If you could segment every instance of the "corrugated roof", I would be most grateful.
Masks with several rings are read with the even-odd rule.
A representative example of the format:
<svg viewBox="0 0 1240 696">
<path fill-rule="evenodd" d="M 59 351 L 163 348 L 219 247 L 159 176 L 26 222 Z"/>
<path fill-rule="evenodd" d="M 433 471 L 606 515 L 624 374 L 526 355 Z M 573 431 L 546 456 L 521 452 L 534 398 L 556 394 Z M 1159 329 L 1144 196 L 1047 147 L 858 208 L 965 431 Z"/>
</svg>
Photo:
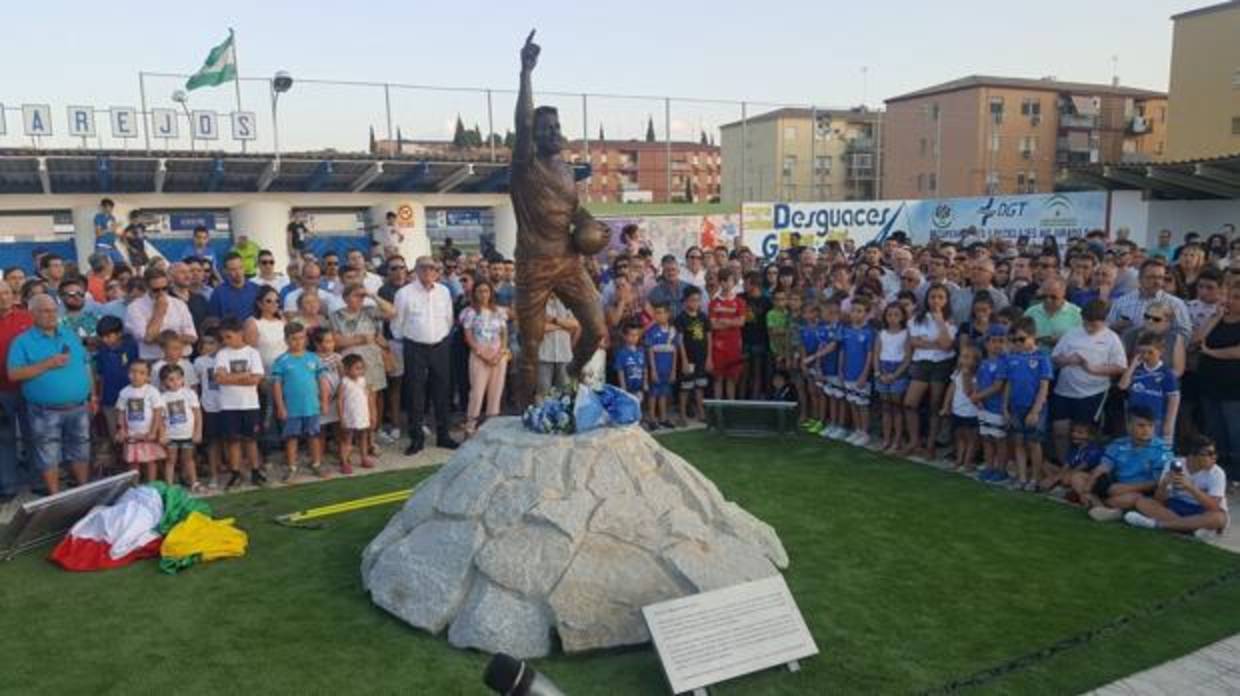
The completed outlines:
<svg viewBox="0 0 1240 696">
<path fill-rule="evenodd" d="M 744 121 L 750 124 L 783 118 L 790 118 L 809 119 L 815 114 L 843 118 L 853 119 L 859 121 L 875 122 L 881 119 L 883 111 L 857 108 L 853 109 L 827 108 L 815 109 L 800 107 L 784 107 L 751 117 L 747 117 Z M 724 124 L 719 128 L 725 128 L 742 125 L 742 121 L 739 120 Z"/>
<path fill-rule="evenodd" d="M 887 103 L 960 90 L 982 87 L 994 87 L 1023 89 L 1056 92 L 1075 92 L 1093 94 L 1106 94 L 1130 97 L 1166 97 L 1166 93 L 1147 89 L 1103 84 L 1068 82 L 1048 79 L 1018 78 L 978 75 L 972 75 L 886 99 Z"/>
<path fill-rule="evenodd" d="M 1220 3 L 1182 12 L 1171 16 L 1171 20 L 1176 20 L 1206 14 L 1229 10 L 1240 10 L 1240 0 L 1232 0 L 1232 1 Z"/>
</svg>

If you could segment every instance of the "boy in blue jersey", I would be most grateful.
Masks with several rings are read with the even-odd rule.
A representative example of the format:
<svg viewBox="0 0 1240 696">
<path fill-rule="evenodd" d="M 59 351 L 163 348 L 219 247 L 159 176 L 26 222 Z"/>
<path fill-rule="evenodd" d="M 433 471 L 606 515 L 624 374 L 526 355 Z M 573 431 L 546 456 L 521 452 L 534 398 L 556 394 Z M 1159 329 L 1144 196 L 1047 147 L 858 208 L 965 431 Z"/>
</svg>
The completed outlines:
<svg viewBox="0 0 1240 696">
<path fill-rule="evenodd" d="M 673 386 L 676 382 L 676 357 L 679 344 L 679 335 L 670 323 L 668 304 L 660 303 L 652 306 L 654 321 L 646 331 L 643 342 L 647 353 L 646 360 L 649 373 L 648 383 L 650 390 L 650 422 L 658 427 L 667 428 L 675 427 L 668 417 L 668 409 Z"/>
<path fill-rule="evenodd" d="M 1003 361 L 1004 397 L 1004 414 L 1008 424 L 1009 436 L 1013 449 L 1020 486 L 1029 491 L 1037 491 L 1038 483 L 1047 475 L 1042 449 L 1042 442 L 1046 437 L 1047 402 L 1053 371 L 1048 353 L 1038 348 L 1035 321 L 1029 317 L 1022 317 L 1014 322 L 1009 333 L 1009 351 Z"/>
<path fill-rule="evenodd" d="M 1087 474 L 1078 472 L 1073 479 L 1073 488 L 1088 504 L 1090 517 L 1098 521 L 1115 521 L 1122 518 L 1124 510 L 1134 508 L 1140 499 L 1154 491 L 1163 471 L 1175 456 L 1166 442 L 1156 437 L 1154 417 L 1147 407 L 1135 406 L 1128 409 L 1128 436 L 1113 441 L 1106 447 L 1100 464 Z"/>
<path fill-rule="evenodd" d="M 1003 401 L 1004 386 L 1003 369 L 1007 344 L 1007 329 L 997 324 L 989 328 L 985 343 L 986 351 L 975 378 L 975 391 L 971 399 L 978 408 L 979 434 L 982 439 L 985 466 L 978 475 L 978 479 L 986 482 L 999 483 L 1007 480 L 1006 420 L 1004 416 Z"/>
<path fill-rule="evenodd" d="M 647 390 L 646 353 L 640 345 L 642 330 L 638 322 L 634 321 L 625 325 L 623 331 L 623 345 L 615 351 L 613 359 L 613 369 L 616 376 L 616 382 L 626 391 L 636 397 L 641 403 L 645 403 L 644 396 Z M 646 427 L 650 429 L 650 423 L 647 419 Z"/>
<path fill-rule="evenodd" d="M 847 443 L 863 447 L 869 443 L 870 417 L 870 377 L 873 368 L 874 348 L 876 344 L 876 332 L 868 323 L 870 303 L 867 297 L 855 297 L 851 305 L 848 324 L 840 329 L 839 341 L 841 354 L 840 371 L 848 401 L 853 433 L 843 439 Z"/>
<path fill-rule="evenodd" d="M 820 359 L 816 357 L 820 347 L 819 336 L 821 325 L 818 306 L 811 302 L 804 305 L 802 309 L 803 320 L 797 332 L 798 356 L 804 374 L 805 390 L 805 402 L 804 413 L 806 417 L 801 426 L 809 432 L 815 434 L 821 433 L 826 426 L 826 399 L 821 380 Z"/>
<path fill-rule="evenodd" d="M 1127 404 L 1129 408 L 1139 406 L 1148 408 L 1154 416 L 1156 434 L 1170 443 L 1172 438 L 1180 403 L 1180 393 L 1178 381 L 1172 369 L 1162 361 L 1164 337 L 1152 332 L 1142 332 L 1137 338 L 1135 355 L 1127 370 L 1119 380 L 1119 389 L 1127 391 Z"/>
<path fill-rule="evenodd" d="M 839 367 L 840 359 L 839 343 L 842 327 L 840 301 L 833 296 L 823 303 L 822 311 L 823 321 L 819 326 L 817 337 L 819 346 L 817 353 L 822 382 L 822 390 L 827 398 L 826 407 L 826 419 L 827 427 L 823 429 L 821 436 L 832 439 L 843 439 L 850 433 L 844 425 L 847 411 L 846 394 Z"/>
</svg>

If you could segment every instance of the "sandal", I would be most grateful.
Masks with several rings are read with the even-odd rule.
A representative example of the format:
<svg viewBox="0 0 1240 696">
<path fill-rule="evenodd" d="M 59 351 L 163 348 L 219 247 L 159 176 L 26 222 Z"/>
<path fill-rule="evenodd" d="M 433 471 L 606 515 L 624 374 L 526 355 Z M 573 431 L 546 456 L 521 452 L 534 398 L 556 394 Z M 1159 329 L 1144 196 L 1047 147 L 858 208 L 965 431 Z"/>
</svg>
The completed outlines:
<svg viewBox="0 0 1240 696">
<path fill-rule="evenodd" d="M 375 457 L 363 457 L 360 464 L 362 468 L 368 469 L 372 469 L 377 465 L 378 461 Z"/>
<path fill-rule="evenodd" d="M 320 478 L 325 478 L 326 475 L 321 465 L 319 464 L 313 464 L 309 467 L 311 472 L 315 477 Z"/>
<path fill-rule="evenodd" d="M 298 475 L 299 471 L 299 467 L 295 465 L 288 468 L 283 478 L 284 483 L 291 482 Z"/>
</svg>

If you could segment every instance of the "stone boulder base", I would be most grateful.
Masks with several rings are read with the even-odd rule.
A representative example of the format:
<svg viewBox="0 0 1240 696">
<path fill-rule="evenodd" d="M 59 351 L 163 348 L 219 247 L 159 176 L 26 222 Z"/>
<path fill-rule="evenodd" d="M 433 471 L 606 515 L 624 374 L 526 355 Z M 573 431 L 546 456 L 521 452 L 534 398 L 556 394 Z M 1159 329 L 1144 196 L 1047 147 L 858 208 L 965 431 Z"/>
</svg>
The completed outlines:
<svg viewBox="0 0 1240 696">
<path fill-rule="evenodd" d="M 434 475 L 427 479 L 362 554 L 362 582 L 376 604 L 414 626 L 436 634 L 447 628 L 452 645 L 528 658 L 546 656 L 553 650 L 553 631 L 567 653 L 647 642 L 650 638 L 639 610 L 644 605 L 774 575 L 789 563 L 775 530 L 724 498 L 713 483 L 638 427 L 604 429 L 576 436 L 549 436 L 527 432 L 516 418 L 493 419 Z"/>
</svg>

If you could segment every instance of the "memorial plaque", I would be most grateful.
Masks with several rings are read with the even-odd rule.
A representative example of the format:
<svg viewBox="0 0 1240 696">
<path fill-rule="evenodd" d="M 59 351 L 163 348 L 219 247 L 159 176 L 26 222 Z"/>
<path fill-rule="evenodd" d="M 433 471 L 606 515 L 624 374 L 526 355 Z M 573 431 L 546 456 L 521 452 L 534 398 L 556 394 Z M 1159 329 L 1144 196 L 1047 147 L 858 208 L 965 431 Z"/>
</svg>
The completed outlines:
<svg viewBox="0 0 1240 696">
<path fill-rule="evenodd" d="M 818 649 L 782 576 L 776 576 L 647 606 L 642 611 L 672 691 L 676 694 L 695 691 L 726 680 L 774 666 L 786 664 L 795 671 L 797 660 L 817 654 Z"/>
</svg>

